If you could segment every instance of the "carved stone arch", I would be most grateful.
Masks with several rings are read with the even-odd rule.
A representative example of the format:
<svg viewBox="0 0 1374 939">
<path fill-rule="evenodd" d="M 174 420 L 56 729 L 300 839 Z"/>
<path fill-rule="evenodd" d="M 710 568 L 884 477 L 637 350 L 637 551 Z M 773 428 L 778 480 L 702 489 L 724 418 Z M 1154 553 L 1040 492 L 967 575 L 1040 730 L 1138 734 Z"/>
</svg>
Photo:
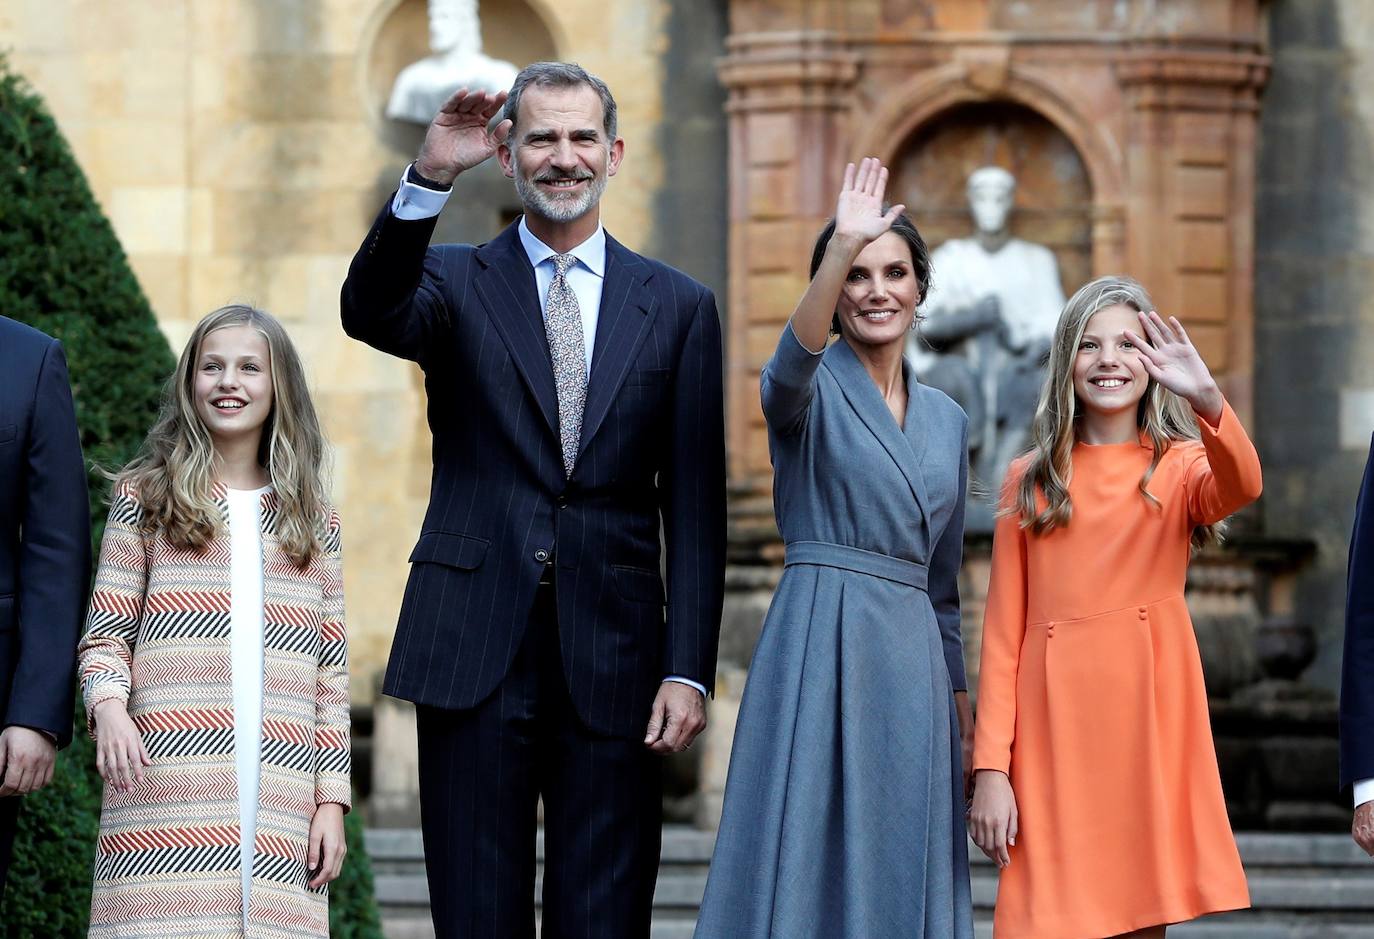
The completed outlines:
<svg viewBox="0 0 1374 939">
<path fill-rule="evenodd" d="M 1002 101 L 1022 105 L 1043 116 L 1061 131 L 1077 150 L 1088 173 L 1093 203 L 1093 274 L 1122 269 L 1126 263 L 1125 227 L 1126 199 L 1125 158 L 1120 146 L 1107 130 L 1087 118 L 1074 102 L 1030 69 L 1013 66 L 990 75 L 961 61 L 926 70 L 888 95 L 874 114 L 863 117 L 863 126 L 857 128 L 855 155 L 873 155 L 890 164 L 904 146 L 922 127 L 961 105 Z"/>
</svg>

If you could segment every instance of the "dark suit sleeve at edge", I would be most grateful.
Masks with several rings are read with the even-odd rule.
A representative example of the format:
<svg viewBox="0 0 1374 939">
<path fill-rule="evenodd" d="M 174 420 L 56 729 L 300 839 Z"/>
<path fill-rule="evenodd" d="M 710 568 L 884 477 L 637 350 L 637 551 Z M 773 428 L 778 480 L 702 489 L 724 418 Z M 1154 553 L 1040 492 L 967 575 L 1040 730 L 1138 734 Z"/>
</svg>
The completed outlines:
<svg viewBox="0 0 1374 939">
<path fill-rule="evenodd" d="M 6 723 L 51 732 L 62 747 L 71 741 L 73 680 L 76 650 L 90 574 L 91 553 L 88 491 L 66 362 L 60 344 L 52 342 L 39 372 L 27 460 L 28 486 L 23 512 L 16 603 L 17 622 L 19 627 L 17 665 L 6 713 Z"/>
<path fill-rule="evenodd" d="M 667 611 L 663 674 L 688 678 L 713 688 L 723 599 L 726 534 L 724 419 L 722 342 L 719 319 L 713 295 L 703 288 L 679 360 L 673 391 L 668 461 L 660 476 L 667 565 Z"/>
<path fill-rule="evenodd" d="M 447 310 L 435 286 L 440 273 L 438 255 L 426 252 L 437 221 L 437 216 L 419 220 L 401 220 L 392 215 L 390 196 L 352 261 L 341 292 L 341 317 L 345 333 L 389 354 L 420 362 L 439 334 L 448 328 Z"/>
<path fill-rule="evenodd" d="M 1374 441 L 1357 502 L 1349 556 L 1346 614 L 1340 707 L 1340 774 L 1343 787 L 1363 779 L 1374 777 Z"/>
</svg>

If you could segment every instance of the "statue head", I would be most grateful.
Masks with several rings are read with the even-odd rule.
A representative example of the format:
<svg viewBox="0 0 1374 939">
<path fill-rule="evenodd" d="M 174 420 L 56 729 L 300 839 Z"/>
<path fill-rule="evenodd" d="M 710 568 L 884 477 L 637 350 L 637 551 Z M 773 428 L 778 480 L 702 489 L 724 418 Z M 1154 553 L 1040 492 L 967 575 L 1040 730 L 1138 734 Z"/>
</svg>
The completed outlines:
<svg viewBox="0 0 1374 939">
<path fill-rule="evenodd" d="M 974 171 L 968 178 L 966 192 L 976 229 L 982 234 L 992 235 L 1004 232 L 1013 203 L 1015 187 L 1015 178 L 1009 171 L 997 166 L 985 166 Z"/>
<path fill-rule="evenodd" d="M 478 15 L 478 0 L 428 0 L 429 41 L 431 49 L 437 53 L 453 51 L 468 53 L 476 53 L 481 51 L 480 21 Z"/>
</svg>

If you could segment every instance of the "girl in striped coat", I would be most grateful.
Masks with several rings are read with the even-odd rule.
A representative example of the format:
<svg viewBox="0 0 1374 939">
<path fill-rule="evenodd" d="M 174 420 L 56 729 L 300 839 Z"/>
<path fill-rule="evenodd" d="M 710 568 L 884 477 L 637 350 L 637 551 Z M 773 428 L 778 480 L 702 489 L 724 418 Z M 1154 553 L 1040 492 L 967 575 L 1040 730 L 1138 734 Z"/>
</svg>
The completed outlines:
<svg viewBox="0 0 1374 939">
<path fill-rule="evenodd" d="M 278 320 L 249 306 L 227 306 L 208 315 L 195 327 L 169 384 L 161 415 L 139 455 L 117 477 L 79 664 L 86 708 L 106 786 L 96 858 L 89 937 L 107 938 L 288 939 L 329 936 L 326 885 L 339 874 L 344 852 L 343 816 L 350 804 L 349 706 L 339 518 L 324 498 L 321 471 L 325 446 L 297 353 Z"/>
</svg>

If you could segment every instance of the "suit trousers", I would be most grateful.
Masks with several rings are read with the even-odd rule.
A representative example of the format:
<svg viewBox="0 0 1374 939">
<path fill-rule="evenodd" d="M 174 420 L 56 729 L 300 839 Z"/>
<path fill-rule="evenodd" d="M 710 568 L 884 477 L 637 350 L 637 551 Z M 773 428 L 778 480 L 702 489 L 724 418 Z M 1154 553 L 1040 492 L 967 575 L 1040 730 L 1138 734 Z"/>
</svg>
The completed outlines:
<svg viewBox="0 0 1374 939">
<path fill-rule="evenodd" d="M 542 939 L 648 939 L 661 844 L 661 757 L 648 751 L 641 741 L 600 735 L 589 731 L 577 716 L 562 665 L 553 586 L 541 583 L 529 624 L 510 670 L 492 695 L 471 709 L 451 710 L 421 706 L 417 708 L 422 827 L 431 905 L 437 939 L 533 939 L 538 799 L 543 798 L 545 831 Z"/>
<path fill-rule="evenodd" d="M 0 799 L 0 899 L 3 899 L 6 879 L 12 856 L 14 838 L 16 833 L 18 817 L 21 806 L 21 798 L 16 796 Z"/>
</svg>

